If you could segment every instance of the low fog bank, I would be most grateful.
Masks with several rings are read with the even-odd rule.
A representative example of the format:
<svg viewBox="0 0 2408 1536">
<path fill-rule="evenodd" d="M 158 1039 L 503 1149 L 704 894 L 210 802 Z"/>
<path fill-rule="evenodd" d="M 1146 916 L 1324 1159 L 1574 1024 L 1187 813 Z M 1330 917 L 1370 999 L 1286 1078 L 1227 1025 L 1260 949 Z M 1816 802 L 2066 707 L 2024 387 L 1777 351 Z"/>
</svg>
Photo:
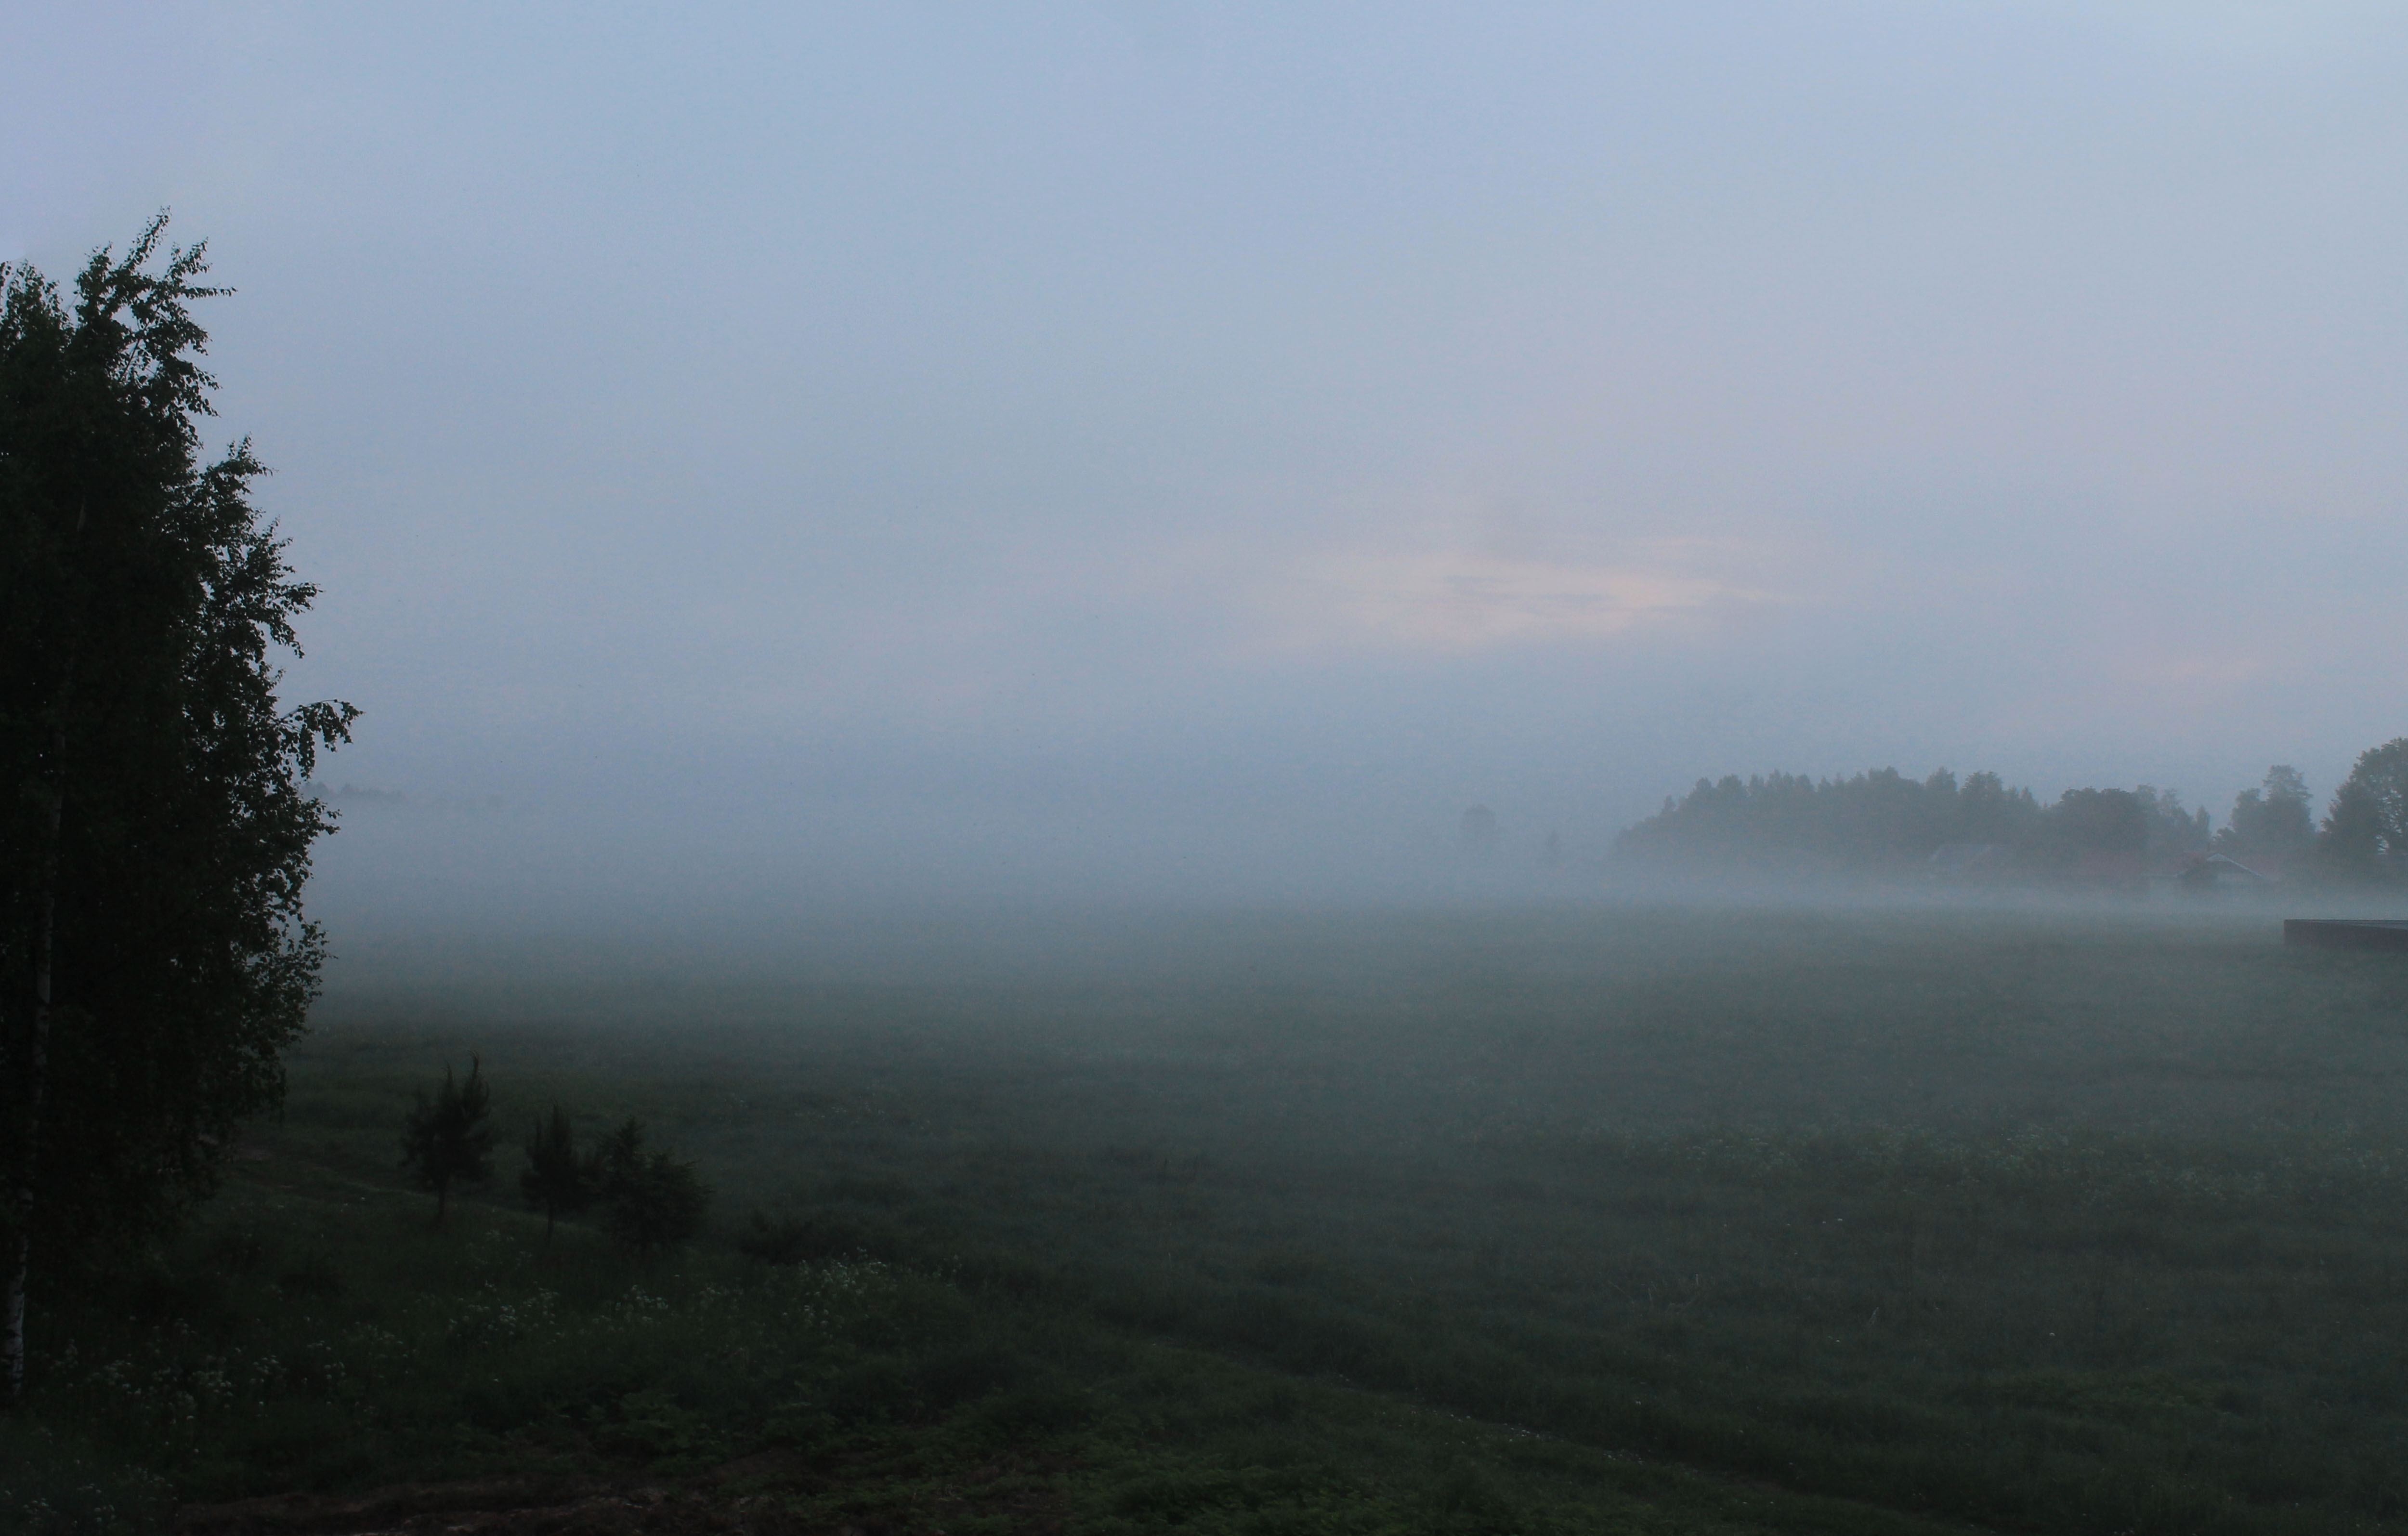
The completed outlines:
<svg viewBox="0 0 2408 1536">
<path fill-rule="evenodd" d="M 1521 898 L 1596 884 L 1609 845 L 1602 838 L 1549 862 L 1541 832 L 1475 851 L 1460 847 L 1453 813 L 1399 821 L 1332 807 L 1310 814 L 1223 812 L 1161 815 L 992 807 L 938 814 L 913 807 L 862 805 L 717 807 L 620 803 L 521 804 L 498 797 L 391 799 L 337 793 L 340 832 L 321 848 L 310 910 L 335 926 L 394 928 L 434 923 L 693 926 L 771 911 L 838 911 L 901 904 L 1193 907 L 1260 902 L 1411 903 Z"/>
<path fill-rule="evenodd" d="M 1124 807 L 1074 811 L 1002 805 L 942 810 L 879 803 L 710 805 L 670 801 L 523 801 L 493 795 L 408 795 L 344 786 L 329 792 L 339 831 L 320 847 L 308 900 L 312 915 L 338 928 L 403 929 L 423 926 L 707 926 L 775 911 L 824 912 L 902 905 L 1202 909 L 1250 905 L 1440 906 L 1606 898 L 1726 904 L 1819 905 L 2127 903 L 2130 895 L 1964 883 L 1937 869 L 1747 871 L 1616 855 L 1611 825 L 1563 831 L 1561 821 L 1507 813 L 1466 826 L 1484 808 L 1344 805 L 1142 813 Z M 2158 892 L 2157 904 L 2172 912 L 2214 912 L 2247 898 L 2229 890 L 2205 897 Z M 2312 892 L 2260 892 L 2256 900 L 2298 904 Z"/>
<path fill-rule="evenodd" d="M 977 815 L 853 805 L 726 808 L 599 802 L 523 805 L 488 797 L 408 797 L 337 791 L 342 831 L 322 847 L 309 905 L 333 944 L 325 1017 L 359 1011 L 638 1019 L 670 1005 L 728 1018 L 790 1016 L 796 988 L 910 987 L 929 983 L 1055 985 L 1068 976 L 1135 998 L 1173 971 L 1236 975 L 1328 945 L 1379 955 L 1424 944 L 1494 955 L 1510 971 L 1549 947 L 1576 951 L 1680 909 L 1889 913 L 2019 923 L 2207 926 L 2273 943 L 2283 914 L 2327 908 L 2294 895 L 2158 891 L 2147 896 L 2009 887 L 1970 888 L 1914 878 L 1810 881 L 1726 877 L 1612 860 L 1610 836 L 1555 839 L 1545 825 L 1500 816 L 1494 840 L 1467 839 L 1460 809 L 1407 818 L 1382 811 L 1174 818 L 991 810 Z"/>
<path fill-rule="evenodd" d="M 1451 815 L 1408 820 L 1346 812 L 1161 815 L 996 806 L 942 812 L 910 805 L 552 801 L 336 791 L 340 830 L 321 846 L 308 904 L 334 947 L 330 988 L 411 986 L 461 968 L 499 965 L 578 989 L 633 968 L 881 980 L 924 977 L 932 966 L 977 975 L 1043 964 L 1140 914 L 1477 906 L 1569 900 L 1598 893 L 1605 842 L 1548 868 L 1535 836 L 1495 850 L 1463 850 Z"/>
</svg>

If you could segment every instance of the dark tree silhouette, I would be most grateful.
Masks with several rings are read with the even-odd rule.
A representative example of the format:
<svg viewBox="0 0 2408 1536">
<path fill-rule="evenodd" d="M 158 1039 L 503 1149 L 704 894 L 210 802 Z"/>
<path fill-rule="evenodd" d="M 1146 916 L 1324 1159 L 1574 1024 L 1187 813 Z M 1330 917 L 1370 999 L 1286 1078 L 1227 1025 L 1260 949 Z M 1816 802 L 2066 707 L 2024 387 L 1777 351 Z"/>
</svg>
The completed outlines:
<svg viewBox="0 0 2408 1536">
<path fill-rule="evenodd" d="M 2344 878 L 2373 879 L 2394 873 L 2408 852 L 2408 738 L 2401 738 L 2363 752 L 2338 791 L 2321 828 L 2317 843 L 2319 861 Z"/>
<path fill-rule="evenodd" d="M 419 1185 L 437 1195 L 437 1227 L 443 1225 L 448 1212 L 448 1198 L 453 1184 L 478 1184 L 491 1177 L 494 1133 L 488 1119 L 490 1095 L 480 1074 L 480 1062 L 473 1055 L 471 1072 L 465 1081 L 456 1081 L 448 1064 L 443 1080 L 431 1100 L 422 1089 L 406 1119 L 401 1141 L 403 1165 Z"/>
<path fill-rule="evenodd" d="M 301 1032 L 324 950 L 299 904 L 313 843 L 333 819 L 308 785 L 317 752 L 345 739 L 356 711 L 337 703 L 281 707 L 276 649 L 296 650 L 293 621 L 313 599 L 248 497 L 262 467 L 243 441 L 204 465 L 196 423 L 213 410 L 192 301 L 209 296 L 203 247 L 162 252 L 163 214 L 120 257 L 98 251 L 75 278 L 72 305 L 32 267 L 0 264 L 0 1278 L 5 1278 L 5 1393 L 13 1400 L 24 1380 L 27 1280 L 36 1260 L 60 1268 L 161 1227 L 213 1187 L 240 1122 L 280 1101 L 283 1049 Z"/>
<path fill-rule="evenodd" d="M 2145 849 L 2152 855 L 2177 857 L 2206 854 L 2212 843 L 2210 813 L 2202 807 L 2194 811 L 2186 809 L 2178 791 L 2161 790 L 2143 784 L 2131 792 L 2139 804 L 2147 824 Z"/>
<path fill-rule="evenodd" d="M 2142 853 L 2172 858 L 2204 854 L 2211 845 L 2211 819 L 2205 811 L 2187 809 L 2175 790 L 2072 789 L 2044 811 L 2028 789 L 2009 788 L 1995 772 L 1971 773 L 1961 782 L 1945 768 L 1918 782 L 1885 768 L 1839 780 L 1779 773 L 1698 781 L 1691 793 L 1625 830 L 1616 840 L 1615 857 L 1779 878 L 1899 873 L 1927 869 L 1935 852 L 1950 845 L 1979 845 L 1996 852 L 1984 868 L 2017 867 L 2071 875 L 2112 859 L 2131 863 L 2129 878 L 2137 879 Z"/>
<path fill-rule="evenodd" d="M 593 1200 L 598 1177 L 598 1163 L 580 1158 L 575 1146 L 573 1129 L 564 1111 L 555 1103 L 548 1120 L 538 1120 L 524 1147 L 529 1166 L 521 1174 L 520 1188 L 527 1205 L 546 1215 L 545 1242 L 548 1248 L 558 1217 L 580 1213 Z"/>
<path fill-rule="evenodd" d="M 684 1242 L 698 1230 L 712 1191 L 699 1180 L 693 1164 L 677 1160 L 666 1149 L 646 1149 L 644 1126 L 634 1116 L 605 1136 L 597 1149 L 598 1195 L 604 1209 L 604 1227 L 625 1250 L 646 1255 Z"/>
<path fill-rule="evenodd" d="M 2129 859 L 2129 865 L 2110 865 L 2107 878 L 2118 880 L 2138 874 L 2138 857 L 2149 847 L 2154 794 L 2145 800 L 2134 790 L 2086 788 L 2067 790 L 2042 816 L 2031 850 L 2035 862 L 2065 873 L 2080 873 L 2091 861 Z"/>
<path fill-rule="evenodd" d="M 1995 773 L 1973 773 L 1962 784 L 1944 768 L 1920 782 L 1885 768 L 1842 779 L 1822 780 L 1783 773 L 1698 782 L 1690 794 L 1621 833 L 1614 853 L 1621 859 L 1679 863 L 1756 874 L 1797 875 L 1920 868 L 1942 845 L 1952 843 L 2015 843 L 2028 837 L 2042 814 L 2029 790 L 2008 789 Z"/>
<path fill-rule="evenodd" d="M 2306 852 L 2315 841 L 2315 828 L 2307 784 L 2296 769 L 2286 764 L 2271 767 L 2259 787 L 2243 791 L 2237 796 L 2226 828 L 2216 835 L 2217 850 L 2242 859 L 2253 854 L 2291 854 Z"/>
</svg>

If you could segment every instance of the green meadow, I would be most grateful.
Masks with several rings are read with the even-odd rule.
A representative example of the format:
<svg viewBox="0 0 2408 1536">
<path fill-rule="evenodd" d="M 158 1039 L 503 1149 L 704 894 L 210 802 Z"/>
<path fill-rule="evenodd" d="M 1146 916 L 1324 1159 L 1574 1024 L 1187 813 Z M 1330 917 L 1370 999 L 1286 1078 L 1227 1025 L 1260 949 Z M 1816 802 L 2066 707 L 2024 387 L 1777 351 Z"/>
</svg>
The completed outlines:
<svg viewBox="0 0 2408 1536">
<path fill-rule="evenodd" d="M 0 1430 L 0 1517 L 37 1530 L 321 1529 L 237 1500 L 393 1488 L 394 1510 L 644 1488 L 658 1529 L 925 1530 L 2342 1533 L 2408 1527 L 2408 956 L 2284 950 L 2272 913 L 2172 919 L 2154 911 L 1662 909 L 1568 905 L 1504 910 L 929 920 L 709 944 L 433 940 L 337 969 L 278 1122 L 254 1127 L 222 1191 L 171 1244 L 40 1293 L 31 1409 Z M 558 1102 L 588 1139 L 634 1113 L 716 1191 L 706 1238 L 670 1256 L 632 1258 L 574 1222 L 551 1240 L 514 1198 L 524 1127 Z M 439 1229 L 396 1170 L 396 1132 L 412 1093 L 476 1054 L 495 1093 L 499 1175 Z"/>
</svg>

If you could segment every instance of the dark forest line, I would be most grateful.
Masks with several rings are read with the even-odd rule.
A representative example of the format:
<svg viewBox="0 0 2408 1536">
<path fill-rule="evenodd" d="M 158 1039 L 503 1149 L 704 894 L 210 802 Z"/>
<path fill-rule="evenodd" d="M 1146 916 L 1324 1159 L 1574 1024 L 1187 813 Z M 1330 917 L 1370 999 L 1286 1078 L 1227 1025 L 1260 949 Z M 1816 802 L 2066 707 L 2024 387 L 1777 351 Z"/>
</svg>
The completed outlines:
<svg viewBox="0 0 2408 1536">
<path fill-rule="evenodd" d="M 1775 876 L 1909 876 L 1959 883 L 2056 882 L 2114 885 L 2160 877 L 2198 887 L 2264 883 L 2344 886 L 2408 883 L 2408 737 L 2362 753 L 2319 819 L 2302 775 L 2287 765 L 2272 766 L 2259 785 L 2239 793 L 2221 828 L 2205 807 L 2186 808 L 2177 791 L 2151 786 L 2069 789 L 2053 805 L 1985 770 L 1959 779 L 1944 768 L 1919 781 L 1888 768 L 1820 780 L 1783 772 L 1698 781 L 1690 792 L 1620 833 L 1613 851 L 1617 861 Z"/>
</svg>

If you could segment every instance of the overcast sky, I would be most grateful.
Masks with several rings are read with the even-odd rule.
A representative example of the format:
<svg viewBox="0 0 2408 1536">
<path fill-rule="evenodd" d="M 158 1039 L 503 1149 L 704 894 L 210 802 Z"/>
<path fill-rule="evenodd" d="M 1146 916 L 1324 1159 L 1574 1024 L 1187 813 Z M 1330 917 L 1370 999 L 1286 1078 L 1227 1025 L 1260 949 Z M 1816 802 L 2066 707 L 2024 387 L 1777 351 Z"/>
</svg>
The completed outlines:
<svg viewBox="0 0 2408 1536">
<path fill-rule="evenodd" d="M 2222 811 L 2274 760 L 2300 765 L 2321 800 L 2359 749 L 2407 732 L 2408 7 L 2368 3 L 1090 6 L 12 6 L 0 89 L 0 254 L 60 276 L 164 206 L 238 294 L 208 305 L 224 436 L 253 437 L 296 565 L 323 587 L 291 691 L 360 704 L 360 738 L 326 775 L 412 796 L 608 810 L 609 835 L 791 865 L 828 837 L 1001 850 L 1032 828 L 1132 868 L 1231 827 L 1232 847 L 1411 840 L 1484 800 L 1517 833 L 1555 825 L 1594 845 L 1702 773 L 1993 768 L 2039 790 L 2153 782 Z M 326 856 L 352 875 L 402 840 L 366 832 Z"/>
</svg>

